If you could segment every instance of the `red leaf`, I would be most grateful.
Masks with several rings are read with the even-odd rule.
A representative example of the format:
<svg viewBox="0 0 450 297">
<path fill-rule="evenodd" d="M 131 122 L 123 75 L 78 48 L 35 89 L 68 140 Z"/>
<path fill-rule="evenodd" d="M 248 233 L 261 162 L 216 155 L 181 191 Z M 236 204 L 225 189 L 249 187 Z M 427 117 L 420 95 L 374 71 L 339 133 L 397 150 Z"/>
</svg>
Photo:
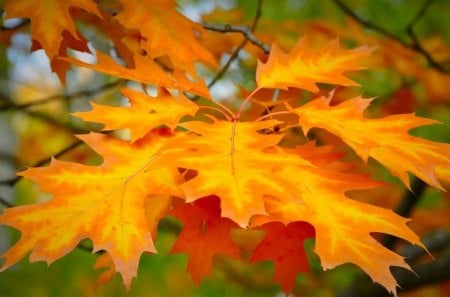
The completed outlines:
<svg viewBox="0 0 450 297">
<path fill-rule="evenodd" d="M 233 229 L 240 229 L 239 225 L 230 219 L 221 217 L 220 200 L 217 196 L 210 196 L 193 201 L 193 203 L 185 204 L 175 209 L 169 213 L 178 219 L 183 223 L 183 230 L 172 248 L 171 253 L 187 253 L 189 256 L 187 270 L 191 273 L 194 283 L 199 284 L 203 277 L 211 274 L 213 257 L 217 254 L 223 254 L 235 258 L 240 258 L 240 251 L 236 244 L 232 239 L 230 231 Z"/>
<path fill-rule="evenodd" d="M 303 222 L 291 222 L 287 226 L 280 222 L 270 222 L 259 227 L 266 231 L 266 235 L 259 245 L 254 249 L 250 262 L 257 262 L 267 260 L 273 260 L 275 267 L 275 272 L 274 277 L 275 281 L 279 282 L 283 291 L 288 295 L 293 289 L 296 277 L 299 272 L 305 272 L 309 271 L 309 263 L 303 247 L 304 240 L 315 236 L 315 230 L 309 223 Z"/>
</svg>

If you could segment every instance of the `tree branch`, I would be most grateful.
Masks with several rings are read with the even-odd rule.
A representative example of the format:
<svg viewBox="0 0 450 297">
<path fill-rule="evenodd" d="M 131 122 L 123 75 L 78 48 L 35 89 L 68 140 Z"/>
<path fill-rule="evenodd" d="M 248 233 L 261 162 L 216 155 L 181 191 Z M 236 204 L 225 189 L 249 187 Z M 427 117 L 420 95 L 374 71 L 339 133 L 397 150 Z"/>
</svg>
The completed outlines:
<svg viewBox="0 0 450 297">
<path fill-rule="evenodd" d="M 416 25 L 422 18 L 425 15 L 433 0 L 425 0 L 421 8 L 416 15 L 411 21 L 408 25 L 406 30 L 408 34 L 412 41 L 410 48 L 421 54 L 427 61 L 429 65 L 443 73 L 448 72 L 445 68 L 434 59 L 428 51 L 426 51 L 417 37 L 414 32 L 414 28 Z"/>
<path fill-rule="evenodd" d="M 83 141 L 79 140 L 75 142 L 64 148 L 54 155 L 55 159 L 63 155 L 79 146 L 84 143 Z M 16 184 L 22 177 L 21 176 L 17 176 L 17 177 L 7 180 L 0 181 L 0 185 L 5 185 L 12 186 Z M 52 157 L 48 157 L 39 161 L 30 167 L 39 167 L 44 165 L 51 161 Z"/>
<path fill-rule="evenodd" d="M 220 80 L 227 71 L 231 65 L 233 61 L 237 58 L 241 50 L 242 50 L 249 40 L 246 35 L 243 40 L 233 52 L 228 60 L 222 68 L 215 76 L 212 81 L 208 84 L 208 88 L 212 87 L 219 80 Z M 262 11 L 262 0 L 258 0 L 257 2 L 257 6 L 255 16 L 250 27 L 250 31 L 252 34 L 257 25 L 261 15 Z"/>
<path fill-rule="evenodd" d="M 413 28 L 417 23 L 425 14 L 431 4 L 432 0 L 425 0 L 424 4 L 416 15 L 408 25 L 406 30 L 412 42 L 407 42 L 390 32 L 385 29 L 377 24 L 364 19 L 359 16 L 345 4 L 340 0 L 333 0 L 338 8 L 357 22 L 366 27 L 397 42 L 403 46 L 412 50 L 422 55 L 427 61 L 430 66 L 438 71 L 442 73 L 449 73 L 450 70 L 446 68 L 435 60 L 428 51 L 425 50 L 419 41 L 417 37 L 413 32 Z"/>
<path fill-rule="evenodd" d="M 241 25 L 218 24 L 203 24 L 203 27 L 208 30 L 218 32 L 225 33 L 234 32 L 241 33 L 245 36 L 247 40 L 261 49 L 262 49 L 265 54 L 269 54 L 270 52 L 270 46 L 258 39 L 254 36 L 250 27 L 249 26 Z"/>
<path fill-rule="evenodd" d="M 95 96 L 97 94 L 105 91 L 111 89 L 115 88 L 123 84 L 125 80 L 119 80 L 112 82 L 91 90 L 85 90 L 73 93 L 69 95 L 59 95 L 61 94 L 51 96 L 44 98 L 38 99 L 28 103 L 24 104 L 20 104 L 7 103 L 0 106 L 0 111 L 9 110 L 21 110 L 29 108 L 33 106 L 39 105 L 59 100 L 69 100 L 81 97 Z"/>
<path fill-rule="evenodd" d="M 415 206 L 416 206 L 427 187 L 427 184 L 418 178 L 414 178 L 414 179 L 411 183 L 411 190 L 406 190 L 400 202 L 400 203 L 394 211 L 399 215 L 405 217 L 409 217 L 413 210 Z M 392 249 L 398 240 L 398 238 L 390 235 L 386 235 L 381 239 L 381 243 L 386 247 Z"/>
<path fill-rule="evenodd" d="M 4 198 L 2 197 L 0 197 L 0 204 L 4 205 L 6 208 L 9 208 L 14 206 Z"/>
<path fill-rule="evenodd" d="M 450 245 L 450 232 L 443 230 L 438 230 L 422 238 L 422 241 L 429 251 L 438 251 L 443 250 Z M 398 253 L 402 256 L 406 258 L 409 263 L 413 262 L 420 257 L 428 253 L 427 251 L 420 247 L 415 245 L 408 245 L 401 248 Z"/>
</svg>

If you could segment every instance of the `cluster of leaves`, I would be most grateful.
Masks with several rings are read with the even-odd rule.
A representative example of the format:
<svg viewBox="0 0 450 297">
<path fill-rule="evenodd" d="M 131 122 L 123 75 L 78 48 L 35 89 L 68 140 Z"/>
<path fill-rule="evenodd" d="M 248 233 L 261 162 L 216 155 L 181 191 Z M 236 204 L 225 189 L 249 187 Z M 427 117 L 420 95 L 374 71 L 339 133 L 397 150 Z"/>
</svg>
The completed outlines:
<svg viewBox="0 0 450 297">
<path fill-rule="evenodd" d="M 215 57 L 200 43 L 206 34 L 203 28 L 176 11 L 173 0 L 98 2 L 90 0 L 34 2 L 10 0 L 5 4 L 7 18 L 21 17 L 31 19 L 33 50 L 44 49 L 61 81 L 72 64 L 131 81 L 157 86 L 157 96 L 150 96 L 143 90 L 123 88 L 120 93 L 129 100 L 129 107 L 116 107 L 92 104 L 92 111 L 74 113 L 84 120 L 104 124 L 104 130 L 129 129 L 131 139 L 125 140 L 106 134 L 95 133 L 77 136 L 104 158 L 100 166 L 92 166 L 53 159 L 50 166 L 27 169 L 19 174 L 37 183 L 42 190 L 53 195 L 53 199 L 42 203 L 6 209 L 0 216 L 0 223 L 20 230 L 22 235 L 19 241 L 3 255 L 6 260 L 1 269 L 5 270 L 31 252 L 30 260 L 52 262 L 67 254 L 87 237 L 93 242 L 93 251 L 105 251 L 95 266 L 111 268 L 100 277 L 106 282 L 117 270 L 128 287 L 136 275 L 140 257 L 144 252 L 157 253 L 154 244 L 160 219 L 171 215 L 182 222 L 183 230 L 170 252 L 189 254 L 188 270 L 196 284 L 210 273 L 214 256 L 221 254 L 254 262 L 272 260 L 275 265 L 275 279 L 286 293 L 292 291 L 296 274 L 309 268 L 303 245 L 305 239 L 314 238 L 316 251 L 325 270 L 346 263 L 354 263 L 389 291 L 395 293 L 397 284 L 390 271 L 391 266 L 409 268 L 402 257 L 384 247 L 372 237 L 372 233 L 391 234 L 424 248 L 417 235 L 406 226 L 408 220 L 385 209 L 349 199 L 346 195 L 348 191 L 370 189 L 382 185 L 363 174 L 358 173 L 328 146 L 319 146 L 313 141 L 299 145 L 286 135 L 293 129 L 302 128 L 305 136 L 311 128 L 321 128 L 339 137 L 366 163 L 371 156 L 409 187 L 408 171 L 435 188 L 443 189 L 440 181 L 450 182 L 450 145 L 411 136 L 408 130 L 437 122 L 408 113 L 369 120 L 363 114 L 372 100 L 357 96 L 335 104 L 333 90 L 327 94 L 325 85 L 349 87 L 358 85 L 343 73 L 363 69 L 361 63 L 373 50 L 365 46 L 350 50 L 342 49 L 336 39 L 319 49 L 311 48 L 306 38 L 301 38 L 287 54 L 273 44 L 267 61 L 257 63 L 256 87 L 235 111 L 212 98 L 206 85 L 193 66 L 196 61 L 211 67 L 216 67 Z M 118 52 L 110 55 L 94 50 L 97 64 L 91 64 L 68 55 L 68 49 L 88 52 L 87 39 L 75 28 L 75 20 L 96 27 L 111 39 Z M 299 89 L 316 94 L 307 103 L 295 105 L 288 100 Z M 245 234 L 253 230 L 264 230 L 264 237 L 257 243 L 245 241 Z M 240 230 L 243 238 L 234 238 L 231 230 Z M 197 97 L 205 98 L 207 103 L 201 106 Z M 123 63 L 115 61 L 116 54 Z"/>
</svg>

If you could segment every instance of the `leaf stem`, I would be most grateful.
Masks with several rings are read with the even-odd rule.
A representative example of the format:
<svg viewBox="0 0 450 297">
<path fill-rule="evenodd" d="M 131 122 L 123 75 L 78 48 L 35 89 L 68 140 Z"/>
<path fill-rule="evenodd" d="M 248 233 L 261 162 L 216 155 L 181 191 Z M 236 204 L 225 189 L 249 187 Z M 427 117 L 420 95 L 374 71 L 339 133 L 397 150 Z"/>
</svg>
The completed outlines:
<svg viewBox="0 0 450 297">
<path fill-rule="evenodd" d="M 250 93 L 241 105 L 236 115 L 236 119 L 239 120 L 242 113 L 243 109 L 245 105 L 250 99 L 259 89 L 258 87 L 257 89 L 256 89 L 251 93 Z"/>
<path fill-rule="evenodd" d="M 231 117 L 222 110 L 218 108 L 210 106 L 199 106 L 200 109 L 205 109 L 214 110 L 218 112 L 224 116 L 227 120 L 231 122 L 234 119 Z"/>
<path fill-rule="evenodd" d="M 272 116 L 286 114 L 293 114 L 291 113 L 293 112 L 285 110 L 287 111 L 282 111 L 271 113 L 269 113 L 260 117 L 261 118 L 256 119 L 255 122 L 257 122 L 269 117 L 272 118 Z"/>
</svg>

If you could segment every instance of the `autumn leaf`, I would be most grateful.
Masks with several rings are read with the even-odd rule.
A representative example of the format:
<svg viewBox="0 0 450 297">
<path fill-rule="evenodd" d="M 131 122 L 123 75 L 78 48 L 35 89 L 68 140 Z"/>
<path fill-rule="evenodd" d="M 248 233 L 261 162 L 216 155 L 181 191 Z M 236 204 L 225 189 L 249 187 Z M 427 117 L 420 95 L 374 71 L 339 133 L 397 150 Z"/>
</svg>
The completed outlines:
<svg viewBox="0 0 450 297">
<path fill-rule="evenodd" d="M 50 60 L 59 54 L 60 46 L 63 39 L 63 32 L 68 31 L 72 37 L 76 39 L 79 35 L 74 22 L 70 14 L 70 8 L 79 8 L 96 15 L 100 16 L 96 3 L 91 0 L 73 0 L 61 1 L 57 0 L 37 1 L 19 1 L 7 0 L 5 6 L 6 18 L 29 18 L 31 22 L 31 38 L 39 43 L 44 49 Z"/>
<path fill-rule="evenodd" d="M 101 17 L 96 15 L 83 13 L 82 11 L 77 10 L 72 13 L 75 18 L 89 25 L 94 27 L 110 38 L 119 55 L 126 63 L 130 67 L 134 67 L 134 55 L 137 54 L 142 53 L 142 49 L 140 47 L 140 41 L 141 37 L 138 28 L 126 29 L 110 12 L 104 11 L 100 11 Z"/>
<path fill-rule="evenodd" d="M 193 82 L 186 78 L 184 74 L 179 71 L 175 70 L 172 75 L 163 71 L 150 57 L 137 54 L 134 55 L 134 67 L 126 67 L 117 63 L 110 57 L 96 50 L 95 54 L 97 58 L 97 64 L 90 64 L 71 57 L 59 57 L 60 60 L 67 61 L 78 66 L 90 69 L 116 77 L 141 82 L 147 84 L 157 85 L 161 87 L 172 88 L 177 90 L 190 92 L 207 98 L 211 98 L 204 81 L 200 80 Z"/>
<path fill-rule="evenodd" d="M 360 61 L 371 53 L 373 50 L 365 46 L 350 50 L 341 49 L 337 39 L 330 42 L 322 49 L 317 51 L 310 49 L 305 37 L 302 37 L 288 54 L 284 54 L 274 43 L 271 48 L 271 52 L 267 63 L 258 62 L 256 77 L 258 88 L 277 88 L 286 89 L 289 87 L 295 87 L 314 92 L 320 91 L 316 83 L 323 83 L 346 86 L 358 86 L 358 84 L 350 79 L 346 78 L 343 74 L 344 72 L 365 69 L 359 65 Z"/>
<path fill-rule="evenodd" d="M 210 275 L 212 268 L 213 259 L 216 254 L 221 254 L 238 259 L 240 256 L 240 250 L 232 238 L 230 231 L 234 229 L 240 229 L 239 225 L 228 218 L 221 217 L 220 201 L 218 197 L 212 196 L 199 199 L 191 203 L 184 204 L 172 210 L 169 214 L 175 217 L 181 221 L 183 225 L 183 229 L 177 240 L 172 248 L 170 253 L 187 253 L 189 256 L 187 270 L 191 273 L 194 283 L 199 284 L 203 277 Z"/>
<path fill-rule="evenodd" d="M 145 196 L 144 206 L 147 222 L 152 239 L 156 240 L 157 236 L 157 229 L 159 221 L 166 215 L 171 205 L 172 200 L 171 196 Z M 116 272 L 114 261 L 108 253 L 104 253 L 98 257 L 94 265 L 93 269 L 103 269 L 102 273 L 98 277 L 96 284 L 97 287 L 101 285 L 109 282 L 114 276 Z"/>
<path fill-rule="evenodd" d="M 142 37 L 141 46 L 151 58 L 156 58 L 166 56 L 172 61 L 174 68 L 185 70 L 191 75 L 195 75 L 196 73 L 193 62 L 198 61 L 206 62 L 211 65 L 216 64 L 212 54 L 207 51 L 199 42 L 194 35 L 203 32 L 203 28 L 199 25 L 191 21 L 175 10 L 176 4 L 174 0 L 142 1 L 130 1 L 120 0 L 123 10 L 115 17 L 119 22 L 126 27 L 140 30 Z M 181 44 L 185 46 L 178 46 Z"/>
<path fill-rule="evenodd" d="M 365 161 L 371 156 L 385 166 L 406 185 L 409 186 L 408 172 L 412 173 L 432 186 L 443 189 L 437 179 L 447 179 L 436 168 L 445 168 L 450 166 L 450 144 L 438 143 L 412 136 L 407 132 L 414 128 L 425 125 L 434 124 L 438 121 L 417 117 L 412 114 L 401 114 L 378 119 L 369 119 L 364 117 L 363 113 L 372 100 L 357 97 L 343 102 L 335 106 L 330 106 L 331 96 L 327 98 L 321 97 L 293 110 L 300 118 L 299 122 L 306 134 L 313 127 L 322 128 L 338 136 L 345 142 Z"/>
<path fill-rule="evenodd" d="M 314 227 L 316 234 L 315 251 L 320 257 L 322 267 L 326 270 L 345 263 L 354 263 L 366 272 L 374 281 L 379 283 L 391 292 L 395 293 L 397 283 L 390 271 L 391 266 L 409 268 L 403 258 L 383 246 L 372 237 L 371 233 L 383 233 L 393 235 L 423 247 L 417 235 L 406 226 L 408 220 L 397 215 L 392 211 L 353 200 L 346 197 L 345 193 L 351 190 L 365 189 L 374 187 L 380 184 L 369 180 L 365 175 L 342 173 L 311 166 L 284 166 L 277 174 L 290 181 L 296 188 L 297 198 L 291 199 L 284 197 L 269 197 L 265 199 L 267 211 L 273 220 L 282 222 L 286 224 L 301 220 L 309 223 Z M 269 221 L 266 217 L 257 217 L 253 220 L 252 225 L 260 225 Z"/>
<path fill-rule="evenodd" d="M 251 262 L 256 262 L 268 260 L 273 260 L 275 267 L 274 279 L 281 284 L 281 288 L 285 292 L 286 296 L 293 290 L 297 274 L 301 272 L 305 272 L 309 271 L 309 265 L 303 244 L 304 240 L 314 237 L 315 230 L 310 224 L 303 222 L 295 222 L 289 223 L 286 227 L 283 223 L 277 222 L 271 222 L 258 227 L 266 232 L 264 238 L 255 249 L 252 254 Z"/>
<path fill-rule="evenodd" d="M 8 209 L 0 216 L 0 223 L 11 226 L 21 231 L 22 235 L 18 243 L 3 255 L 6 260 L 1 270 L 5 270 L 31 251 L 30 260 L 51 262 L 69 253 L 83 238 L 90 238 L 94 246 L 94 251 L 105 250 L 111 257 L 114 262 L 116 270 L 121 273 L 125 283 L 128 287 L 136 274 L 140 255 L 144 252 L 155 252 L 151 231 L 159 220 L 148 221 L 145 205 L 146 196 L 166 194 L 182 195 L 176 185 L 178 172 L 160 167 L 155 159 L 167 138 L 151 135 L 133 144 L 125 141 L 98 134 L 91 134 L 79 137 L 104 157 L 104 162 L 99 166 L 87 166 L 82 164 L 59 161 L 54 159 L 49 167 L 31 168 L 20 174 L 38 183 L 43 191 L 53 193 L 54 199 L 39 204 Z M 164 199 L 160 199 L 153 208 L 163 207 L 167 204 Z"/>
<path fill-rule="evenodd" d="M 246 226 L 250 217 L 255 214 L 265 214 L 264 205 L 262 198 L 264 195 L 289 196 L 289 187 L 272 172 L 276 167 L 289 162 L 293 164 L 300 161 L 295 155 L 268 152 L 264 150 L 275 146 L 281 139 L 283 135 L 265 135 L 257 131 L 270 128 L 279 123 L 275 120 L 258 122 L 238 122 L 216 121 L 212 124 L 201 122 L 186 122 L 179 125 L 196 134 L 186 138 L 178 146 L 178 152 L 168 153 L 169 159 L 173 160 L 178 167 L 190 169 L 198 171 L 198 175 L 181 186 L 188 202 L 204 196 L 217 194 L 220 198 L 223 216 L 230 218 L 242 226 Z"/>
<path fill-rule="evenodd" d="M 167 92 L 160 91 L 158 97 L 152 97 L 140 92 L 130 89 L 125 88 L 121 90 L 122 95 L 128 97 L 130 102 L 130 107 L 117 107 L 101 105 L 91 102 L 93 108 L 91 111 L 74 113 L 73 115 L 81 118 L 86 121 L 97 122 L 105 124 L 104 130 L 127 129 L 131 129 L 131 141 L 133 142 L 143 137 L 153 129 L 159 126 L 164 125 L 168 126 L 171 130 L 175 129 L 178 123 L 183 116 L 188 115 L 194 116 L 199 107 L 194 103 L 181 94 L 177 97 L 173 97 Z"/>
</svg>

